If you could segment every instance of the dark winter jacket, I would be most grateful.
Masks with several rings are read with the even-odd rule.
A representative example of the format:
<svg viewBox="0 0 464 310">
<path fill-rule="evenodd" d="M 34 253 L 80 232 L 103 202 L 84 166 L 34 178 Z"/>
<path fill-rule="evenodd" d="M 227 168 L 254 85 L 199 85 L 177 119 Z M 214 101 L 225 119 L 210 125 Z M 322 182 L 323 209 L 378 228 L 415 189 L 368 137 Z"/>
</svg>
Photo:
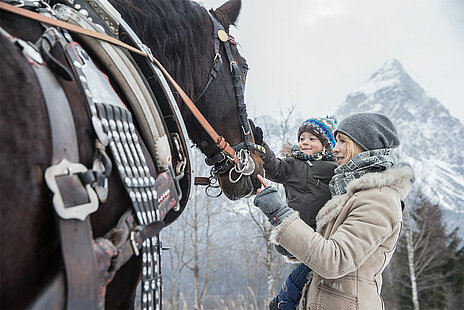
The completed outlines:
<svg viewBox="0 0 464 310">
<path fill-rule="evenodd" d="M 337 166 L 337 162 L 331 161 L 319 160 L 311 161 L 312 166 L 306 161 L 291 157 L 277 158 L 268 145 L 264 141 L 264 146 L 266 150 L 266 156 L 264 160 L 265 177 L 270 180 L 284 185 L 288 206 L 299 212 L 301 219 L 306 223 L 315 228 L 316 220 L 316 216 L 320 210 L 331 197 L 328 184 L 334 174 L 334 170 Z"/>
</svg>

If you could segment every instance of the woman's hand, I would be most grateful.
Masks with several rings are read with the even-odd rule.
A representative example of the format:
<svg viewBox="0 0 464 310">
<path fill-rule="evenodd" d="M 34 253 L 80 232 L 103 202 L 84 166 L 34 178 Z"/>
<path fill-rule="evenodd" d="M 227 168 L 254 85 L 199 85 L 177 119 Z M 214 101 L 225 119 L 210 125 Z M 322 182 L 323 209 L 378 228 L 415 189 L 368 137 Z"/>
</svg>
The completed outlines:
<svg viewBox="0 0 464 310">
<path fill-rule="evenodd" d="M 257 190 L 257 194 L 254 200 L 254 205 L 260 208 L 263 213 L 267 216 L 269 221 L 272 225 L 277 226 L 287 217 L 294 213 L 295 211 L 282 202 L 279 194 L 275 188 L 269 185 L 269 183 L 262 176 L 258 174 L 258 178 L 265 188 L 263 190 L 259 189 Z"/>
</svg>

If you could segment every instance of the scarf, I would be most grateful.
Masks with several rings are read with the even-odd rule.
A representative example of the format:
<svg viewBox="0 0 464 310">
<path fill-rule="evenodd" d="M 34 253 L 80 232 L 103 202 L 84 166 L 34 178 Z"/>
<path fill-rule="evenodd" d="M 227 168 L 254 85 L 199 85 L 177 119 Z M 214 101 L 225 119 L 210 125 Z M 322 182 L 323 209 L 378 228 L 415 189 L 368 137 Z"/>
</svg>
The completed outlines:
<svg viewBox="0 0 464 310">
<path fill-rule="evenodd" d="M 320 160 L 329 161 L 336 161 L 336 156 L 332 151 L 328 151 L 315 153 L 310 155 L 304 154 L 304 152 L 299 149 L 297 145 L 293 145 L 291 151 L 292 149 L 292 156 L 295 158 L 306 161 Z"/>
<path fill-rule="evenodd" d="M 356 155 L 345 164 L 338 167 L 334 170 L 335 175 L 332 178 L 329 184 L 329 188 L 332 196 L 344 194 L 346 193 L 346 188 L 349 182 L 362 176 L 367 173 L 384 171 L 392 166 L 396 162 L 396 158 L 392 153 L 392 148 L 386 148 L 382 149 L 376 149 L 363 152 Z"/>
</svg>

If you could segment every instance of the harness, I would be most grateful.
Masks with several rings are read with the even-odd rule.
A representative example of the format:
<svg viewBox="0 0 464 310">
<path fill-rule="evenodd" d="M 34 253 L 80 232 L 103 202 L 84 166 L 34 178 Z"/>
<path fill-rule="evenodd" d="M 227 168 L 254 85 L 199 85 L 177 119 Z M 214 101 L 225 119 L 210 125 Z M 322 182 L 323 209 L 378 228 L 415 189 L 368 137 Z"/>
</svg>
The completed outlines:
<svg viewBox="0 0 464 310">
<path fill-rule="evenodd" d="M 77 141 L 72 113 L 63 90 L 41 56 L 45 52 L 34 45 L 15 38 L 3 31 L 1 32 L 20 47 L 34 70 L 43 94 L 50 120 L 53 149 L 53 163 L 45 172 L 45 180 L 53 195 L 53 203 L 57 217 L 66 277 L 66 308 L 71 309 L 104 309 L 106 286 L 114 276 L 116 271 L 134 255 L 142 255 L 142 305 L 144 309 L 154 308 L 161 298 L 160 243 L 156 235 L 165 225 L 164 218 L 170 209 L 180 210 L 179 203 L 181 190 L 176 186 L 170 162 L 157 151 L 155 161 L 160 169 L 160 163 L 166 162 L 164 170 L 158 170 L 155 179 L 147 164 L 139 142 L 132 115 L 124 105 L 109 83 L 108 78 L 99 71 L 84 49 L 67 34 L 53 27 L 44 26 L 46 30 L 38 42 L 39 47 L 47 46 L 47 52 L 56 45 L 64 49 L 81 87 L 96 136 L 96 154 L 106 154 L 104 149 L 109 148 L 117 171 L 130 198 L 137 221 L 133 219 L 132 213 L 126 214 L 119 222 L 113 233 L 93 241 L 89 215 L 96 211 L 100 201 L 105 202 L 107 194 L 107 178 L 111 171 L 111 161 L 95 161 L 92 170 L 79 163 Z M 55 296 L 58 281 L 62 281 L 62 277 L 57 277 L 47 290 L 53 291 L 46 296 Z M 37 307 L 48 304 L 44 297 L 34 303 Z M 49 8 L 41 8 L 42 13 L 51 17 Z M 156 132 L 158 140 L 164 141 L 162 132 Z M 163 152 L 163 145 L 155 141 L 156 147 Z M 50 67 L 61 67 L 56 60 Z M 122 231 L 128 232 L 120 237 Z M 67 72 L 70 79 L 74 76 Z M 95 167 L 103 167 L 100 171 Z"/>
</svg>

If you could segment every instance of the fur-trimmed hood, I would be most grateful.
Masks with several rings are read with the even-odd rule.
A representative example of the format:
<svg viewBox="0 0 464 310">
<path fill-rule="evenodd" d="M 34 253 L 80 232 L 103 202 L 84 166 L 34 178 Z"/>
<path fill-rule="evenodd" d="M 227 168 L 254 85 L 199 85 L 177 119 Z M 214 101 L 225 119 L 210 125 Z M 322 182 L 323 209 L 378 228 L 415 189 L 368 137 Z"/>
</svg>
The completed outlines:
<svg viewBox="0 0 464 310">
<path fill-rule="evenodd" d="M 280 152 L 282 156 L 287 157 L 292 157 L 292 146 L 294 145 L 289 142 L 287 142 L 283 144 Z"/>
<path fill-rule="evenodd" d="M 377 173 L 368 173 L 357 179 L 351 181 L 346 188 L 346 193 L 342 195 L 336 195 L 329 200 L 319 212 L 316 218 L 317 226 L 317 231 L 320 232 L 325 225 L 338 216 L 338 215 L 347 201 L 356 193 L 362 191 L 387 186 L 394 189 L 398 192 L 401 199 L 405 198 L 409 192 L 414 181 L 414 173 L 410 165 L 402 165 L 397 168 L 393 167 L 385 171 Z"/>
</svg>

